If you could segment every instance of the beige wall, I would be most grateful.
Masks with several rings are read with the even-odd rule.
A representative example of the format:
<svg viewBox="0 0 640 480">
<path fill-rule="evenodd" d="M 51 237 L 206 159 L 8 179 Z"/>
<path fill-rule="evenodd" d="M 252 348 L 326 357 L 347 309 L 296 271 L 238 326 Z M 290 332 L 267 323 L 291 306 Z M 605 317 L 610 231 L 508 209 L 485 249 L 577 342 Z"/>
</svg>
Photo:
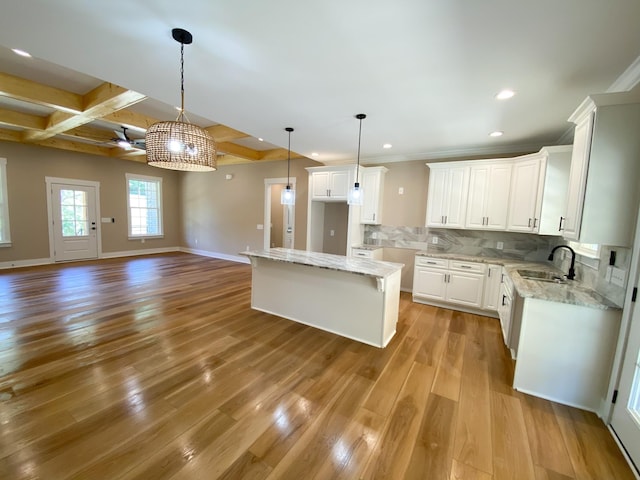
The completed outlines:
<svg viewBox="0 0 640 480">
<path fill-rule="evenodd" d="M 285 208 L 281 203 L 281 193 L 285 186 L 284 184 L 274 184 L 271 189 L 271 238 L 270 247 L 283 247 L 283 209 Z"/>
<path fill-rule="evenodd" d="M 221 254 L 235 256 L 246 249 L 263 249 L 263 231 L 257 229 L 257 224 L 264 224 L 264 213 L 265 179 L 286 177 L 286 161 L 220 166 L 216 172 L 206 173 L 186 173 L 181 176 L 181 204 L 183 224 L 182 245 L 191 248 Z M 306 244 L 308 173 L 304 167 L 317 166 L 317 162 L 306 159 L 296 159 L 291 161 L 291 177 L 296 177 L 295 234 L 294 244 L 297 249 L 304 249 Z M 227 174 L 234 175 L 231 180 L 224 179 Z"/>
<path fill-rule="evenodd" d="M 389 163 L 384 165 L 388 170 L 385 175 L 382 220 L 382 225 L 397 226 L 425 226 L 428 179 L 429 171 L 425 161 L 412 161 L 408 162 Z M 398 188 L 403 188 L 404 193 L 400 196 Z"/>
<path fill-rule="evenodd" d="M 346 255 L 348 226 L 349 222 L 349 205 L 345 202 L 325 202 L 324 209 L 323 252 L 340 255 Z M 333 229 L 334 235 L 330 236 Z"/>
<path fill-rule="evenodd" d="M 178 172 L 149 167 L 142 163 L 83 154 L 54 149 L 0 141 L 0 157 L 7 158 L 7 170 L 11 237 L 13 246 L 0 249 L 0 262 L 49 258 L 47 203 L 45 176 L 100 182 L 100 213 L 102 217 L 114 217 L 116 221 L 112 224 L 98 224 L 101 237 L 103 253 L 170 247 L 178 247 L 180 242 L 179 177 Z M 164 239 L 149 239 L 143 244 L 138 240 L 128 240 L 126 186 L 125 173 L 131 173 L 154 176 L 163 178 Z"/>
</svg>

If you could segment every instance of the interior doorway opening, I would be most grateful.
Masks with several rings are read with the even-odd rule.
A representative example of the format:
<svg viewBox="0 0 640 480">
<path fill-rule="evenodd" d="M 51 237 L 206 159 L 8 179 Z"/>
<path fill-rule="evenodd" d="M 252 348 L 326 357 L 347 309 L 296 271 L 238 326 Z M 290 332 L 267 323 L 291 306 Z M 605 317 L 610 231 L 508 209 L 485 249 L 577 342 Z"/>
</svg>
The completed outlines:
<svg viewBox="0 0 640 480">
<path fill-rule="evenodd" d="M 287 178 L 271 178 L 265 180 L 265 192 L 264 233 L 264 243 L 263 248 L 294 248 L 295 228 L 295 205 L 282 205 L 280 202 L 282 190 L 287 186 Z M 295 192 L 296 178 L 293 177 L 288 180 Z"/>
</svg>

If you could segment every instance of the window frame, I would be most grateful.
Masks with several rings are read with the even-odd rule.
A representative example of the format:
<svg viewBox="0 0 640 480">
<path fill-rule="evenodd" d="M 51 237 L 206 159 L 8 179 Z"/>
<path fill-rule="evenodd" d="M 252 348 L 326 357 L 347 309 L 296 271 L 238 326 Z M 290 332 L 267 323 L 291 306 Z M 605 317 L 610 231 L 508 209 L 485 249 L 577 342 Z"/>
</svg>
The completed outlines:
<svg viewBox="0 0 640 480">
<path fill-rule="evenodd" d="M 11 237 L 9 211 L 8 198 L 8 183 L 6 170 L 7 160 L 6 158 L 0 158 L 0 216 L 2 219 L 2 231 L 0 231 L 0 247 L 12 247 Z"/>
<path fill-rule="evenodd" d="M 158 238 L 164 238 L 164 230 L 162 192 L 162 177 L 157 177 L 145 175 L 127 173 L 125 174 L 126 182 L 127 212 L 128 226 L 128 239 L 131 240 Z M 132 231 L 132 217 L 130 195 L 131 197 L 130 186 L 130 180 L 137 180 L 156 184 L 157 191 L 158 228 L 159 233 L 155 234 L 134 234 Z"/>
</svg>

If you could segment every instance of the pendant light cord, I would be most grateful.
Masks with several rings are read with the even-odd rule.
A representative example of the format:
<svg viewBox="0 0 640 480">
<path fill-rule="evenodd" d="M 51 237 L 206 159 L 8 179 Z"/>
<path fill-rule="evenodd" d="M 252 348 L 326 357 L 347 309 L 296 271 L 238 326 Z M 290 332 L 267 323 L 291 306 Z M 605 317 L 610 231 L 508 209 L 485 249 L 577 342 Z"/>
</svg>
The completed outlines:
<svg viewBox="0 0 640 480">
<path fill-rule="evenodd" d="M 184 43 L 181 42 L 181 60 L 180 67 L 181 89 L 181 109 L 180 113 L 179 118 L 182 122 L 184 114 Z"/>
<path fill-rule="evenodd" d="M 365 116 L 367 115 L 360 113 L 362 114 L 357 114 L 355 117 L 360 120 L 359 121 L 359 129 L 358 142 L 357 157 L 357 161 L 356 178 L 355 187 L 358 188 L 359 186 L 359 162 L 360 156 L 361 140 L 362 120 L 367 117 Z"/>
<path fill-rule="evenodd" d="M 291 144 L 291 133 L 295 130 L 291 127 L 288 127 L 284 129 L 288 132 L 288 151 L 287 172 L 287 189 L 290 189 L 290 166 Z"/>
</svg>

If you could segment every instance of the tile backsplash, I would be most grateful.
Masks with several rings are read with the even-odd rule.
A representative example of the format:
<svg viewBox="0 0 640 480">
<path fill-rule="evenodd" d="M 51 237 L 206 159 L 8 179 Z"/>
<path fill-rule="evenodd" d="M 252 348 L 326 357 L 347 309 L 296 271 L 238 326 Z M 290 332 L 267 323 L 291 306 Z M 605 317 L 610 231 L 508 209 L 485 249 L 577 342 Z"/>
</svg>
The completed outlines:
<svg viewBox="0 0 640 480">
<path fill-rule="evenodd" d="M 440 253 L 455 253 L 476 256 L 510 258 L 520 260 L 547 262 L 549 253 L 554 246 L 569 243 L 559 237 L 545 236 L 521 233 L 443 229 L 430 229 L 426 227 L 404 227 L 377 225 L 366 225 L 364 232 L 364 243 L 370 245 L 379 245 L 388 247 L 424 250 Z M 621 268 L 628 273 L 630 264 L 631 250 L 627 248 L 601 246 L 600 259 L 590 259 L 577 254 L 575 268 L 577 281 L 592 289 L 597 291 L 617 305 L 623 306 L 626 290 L 626 283 L 623 288 L 605 280 L 611 250 L 616 250 L 616 267 Z M 562 255 L 556 255 L 553 263 L 564 272 L 568 272 L 571 256 L 567 253 L 562 259 Z"/>
</svg>

